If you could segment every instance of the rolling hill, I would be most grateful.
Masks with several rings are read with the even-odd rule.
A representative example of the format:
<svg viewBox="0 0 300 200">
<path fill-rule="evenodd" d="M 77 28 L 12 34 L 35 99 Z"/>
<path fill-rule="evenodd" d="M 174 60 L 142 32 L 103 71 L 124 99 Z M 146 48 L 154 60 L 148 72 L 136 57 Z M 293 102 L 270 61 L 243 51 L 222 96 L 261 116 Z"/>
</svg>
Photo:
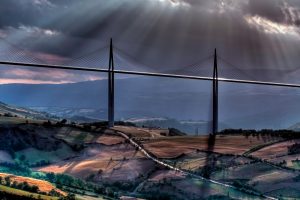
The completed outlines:
<svg viewBox="0 0 300 200">
<path fill-rule="evenodd" d="M 9 117 L 16 116 L 21 118 L 36 119 L 45 120 L 53 118 L 57 118 L 45 112 L 40 112 L 32 109 L 11 105 L 5 104 L 7 103 L 0 102 L 0 114 Z"/>
<path fill-rule="evenodd" d="M 116 82 L 116 119 L 121 120 L 151 118 L 162 118 L 175 119 L 179 121 L 203 121 L 207 122 L 211 121 L 211 82 L 201 81 L 149 78 L 150 77 L 138 78 L 120 77 Z M 300 108 L 298 104 L 300 97 L 298 90 L 263 86 L 254 86 L 243 84 L 239 85 L 226 83 L 220 83 L 219 112 L 219 117 L 220 123 L 232 128 L 253 128 L 258 129 L 269 128 L 278 129 L 287 128 L 300 121 Z M 70 84 L 48 85 L 16 84 L 0 85 L 1 101 L 14 105 L 24 107 L 28 107 L 62 117 L 71 118 L 82 120 L 107 119 L 107 85 L 106 80 L 100 80 L 98 81 L 82 82 Z"/>
</svg>

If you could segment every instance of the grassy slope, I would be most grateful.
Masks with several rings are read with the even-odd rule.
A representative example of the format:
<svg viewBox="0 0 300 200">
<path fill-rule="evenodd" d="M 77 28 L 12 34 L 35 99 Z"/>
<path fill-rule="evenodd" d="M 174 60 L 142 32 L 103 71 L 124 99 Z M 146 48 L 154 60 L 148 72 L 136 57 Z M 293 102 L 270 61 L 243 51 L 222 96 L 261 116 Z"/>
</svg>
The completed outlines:
<svg viewBox="0 0 300 200">
<path fill-rule="evenodd" d="M 34 123 L 41 124 L 45 121 L 42 120 L 38 120 L 28 119 L 17 117 L 7 117 L 1 116 L 0 119 L 0 124 L 11 125 L 15 125 L 22 124 L 26 123 L 27 120 L 29 123 Z"/>
<path fill-rule="evenodd" d="M 17 181 L 15 182 L 20 183 L 26 182 L 30 185 L 32 186 L 34 185 L 38 187 L 41 192 L 45 192 L 47 193 L 51 191 L 51 190 L 55 190 L 59 193 L 63 195 L 66 195 L 66 193 L 56 188 L 54 185 L 47 181 L 37 179 L 21 176 L 16 176 L 11 174 L 1 173 L 0 172 L 0 177 L 2 177 L 2 179 L 5 179 L 5 177 L 10 177 L 11 182 Z"/>
<path fill-rule="evenodd" d="M 73 155 L 71 148 L 65 145 L 63 145 L 62 148 L 59 149 L 55 151 L 50 151 L 50 152 L 38 150 L 34 148 L 30 148 L 19 151 L 15 153 L 16 157 L 18 158 L 22 155 L 24 155 L 29 164 L 33 164 L 40 161 L 44 160 L 52 162 L 56 162 Z"/>
<path fill-rule="evenodd" d="M 8 187 L 1 185 L 0 186 L 0 191 L 7 192 L 5 193 L 13 194 L 19 196 L 25 196 L 29 197 L 29 196 L 33 198 L 31 199 L 35 199 L 50 200 L 58 200 L 58 198 L 57 197 L 53 197 L 44 195 L 41 195 L 37 194 L 24 191 Z"/>
</svg>

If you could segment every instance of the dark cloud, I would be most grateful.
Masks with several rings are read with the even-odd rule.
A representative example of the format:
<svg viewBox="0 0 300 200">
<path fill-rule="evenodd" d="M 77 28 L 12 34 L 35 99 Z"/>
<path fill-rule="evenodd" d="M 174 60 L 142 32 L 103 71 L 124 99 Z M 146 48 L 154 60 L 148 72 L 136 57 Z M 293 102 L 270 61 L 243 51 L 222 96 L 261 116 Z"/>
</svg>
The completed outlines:
<svg viewBox="0 0 300 200">
<path fill-rule="evenodd" d="M 142 1 L 130 0 L 119 1 L 115 0 L 88 0 L 84 1 L 78 0 L 2 0 L 0 8 L 0 37 L 7 35 L 6 40 L 20 47 L 36 52 L 54 55 L 66 58 L 77 57 L 107 44 L 110 37 L 114 38 L 115 45 L 120 49 L 133 56 L 136 61 L 146 63 L 156 70 L 161 70 L 162 66 L 172 66 L 183 67 L 213 53 L 213 48 L 217 47 L 219 54 L 238 68 L 234 70 L 228 64 L 222 63 L 222 72 L 224 76 L 239 78 L 248 78 L 264 80 L 278 80 L 284 78 L 279 74 L 293 71 L 293 78 L 299 66 L 298 61 L 298 52 L 300 52 L 299 12 L 300 2 L 295 0 L 241 0 L 237 1 L 233 0 L 146 0 Z M 211 61 L 204 64 L 204 68 L 209 69 Z M 57 34 L 49 36 L 52 32 Z M 95 61 L 95 65 L 100 64 Z"/>
<path fill-rule="evenodd" d="M 20 25 L 20 24 L 33 25 L 39 25 L 38 21 L 44 14 L 49 12 L 49 6 L 45 4 L 39 4 L 35 3 L 41 1 L 33 1 L 29 0 L 25 1 L 19 0 L 4 0 L 2 1 L 1 2 L 0 11 L 1 15 L 0 22 L 0 27 L 12 26 L 16 27 Z"/>
<path fill-rule="evenodd" d="M 262 17 L 265 17 L 271 20 L 276 22 L 283 23 L 285 19 L 284 13 L 282 11 L 282 7 L 283 5 L 282 0 L 263 0 L 265 1 L 257 0 L 249 0 L 249 3 L 244 9 L 245 12 L 250 14 L 253 15 L 258 15 Z"/>
<path fill-rule="evenodd" d="M 253 15 L 257 15 L 263 17 L 264 17 L 275 22 L 289 24 L 297 25 L 298 22 L 300 18 L 299 12 L 300 10 L 300 2 L 298 1 L 272 0 L 266 0 L 262 1 L 258 0 L 249 0 L 249 4 L 248 5 L 244 7 L 244 12 Z"/>
</svg>

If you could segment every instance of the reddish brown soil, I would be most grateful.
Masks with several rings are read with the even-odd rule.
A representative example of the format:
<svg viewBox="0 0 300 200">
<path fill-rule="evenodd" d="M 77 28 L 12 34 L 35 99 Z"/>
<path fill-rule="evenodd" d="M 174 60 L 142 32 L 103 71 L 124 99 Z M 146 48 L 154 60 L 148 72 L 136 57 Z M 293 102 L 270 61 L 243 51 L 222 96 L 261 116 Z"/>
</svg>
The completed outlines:
<svg viewBox="0 0 300 200">
<path fill-rule="evenodd" d="M 65 196 L 66 194 L 66 193 L 58 189 L 50 183 L 46 181 L 36 179 L 25 177 L 12 175 L 10 174 L 0 173 L 0 177 L 4 178 L 6 177 L 10 177 L 11 182 L 17 181 L 15 182 L 20 183 L 26 182 L 31 186 L 37 186 L 41 192 L 45 192 L 47 193 L 51 191 L 52 190 L 54 190 L 59 193 Z"/>
<path fill-rule="evenodd" d="M 249 149 L 253 147 L 264 143 L 264 141 L 259 139 L 255 137 L 249 137 L 247 138 L 243 136 L 217 136 L 213 145 L 208 146 L 208 136 L 192 137 L 185 136 L 187 137 L 172 137 L 156 139 L 151 140 L 147 141 L 143 144 L 146 149 L 161 158 L 174 158 L 179 156 L 183 153 L 187 154 L 193 152 L 197 150 L 204 150 L 212 151 L 225 154 L 236 154 L 240 155 Z"/>
<path fill-rule="evenodd" d="M 124 138 L 117 136 L 105 135 L 103 135 L 99 137 L 96 142 L 101 144 L 108 145 L 114 145 L 124 143 L 125 139 L 124 141 Z"/>
</svg>

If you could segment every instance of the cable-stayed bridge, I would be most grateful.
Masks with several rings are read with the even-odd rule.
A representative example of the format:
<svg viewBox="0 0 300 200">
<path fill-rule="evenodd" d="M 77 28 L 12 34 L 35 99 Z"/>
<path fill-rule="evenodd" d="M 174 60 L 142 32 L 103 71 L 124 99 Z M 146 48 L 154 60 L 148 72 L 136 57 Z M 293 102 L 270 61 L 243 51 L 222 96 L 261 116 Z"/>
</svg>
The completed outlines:
<svg viewBox="0 0 300 200">
<path fill-rule="evenodd" d="M 256 77 L 237 67 L 226 59 L 219 55 L 218 55 L 216 50 L 211 54 L 198 59 L 194 62 L 178 67 L 168 67 L 170 66 L 157 67 L 143 63 L 138 60 L 133 56 L 113 45 L 112 40 L 109 45 L 88 52 L 81 55 L 77 55 L 67 60 L 61 60 L 57 62 L 56 58 L 44 60 L 40 56 L 19 47 L 4 40 L 6 47 L 4 48 L 0 48 L 0 65 L 23 67 L 45 68 L 52 69 L 71 70 L 91 72 L 103 72 L 108 74 L 108 116 L 109 126 L 114 126 L 114 87 L 115 74 L 119 74 L 141 76 L 146 76 L 170 78 L 190 79 L 212 81 L 212 89 L 213 93 L 212 104 L 212 120 L 213 122 L 212 133 L 216 133 L 218 130 L 218 88 L 219 82 L 241 83 L 250 84 L 275 86 L 300 88 L 300 84 L 285 83 L 256 80 Z M 224 74 L 222 73 L 227 70 L 230 70 L 230 73 Z"/>
</svg>

